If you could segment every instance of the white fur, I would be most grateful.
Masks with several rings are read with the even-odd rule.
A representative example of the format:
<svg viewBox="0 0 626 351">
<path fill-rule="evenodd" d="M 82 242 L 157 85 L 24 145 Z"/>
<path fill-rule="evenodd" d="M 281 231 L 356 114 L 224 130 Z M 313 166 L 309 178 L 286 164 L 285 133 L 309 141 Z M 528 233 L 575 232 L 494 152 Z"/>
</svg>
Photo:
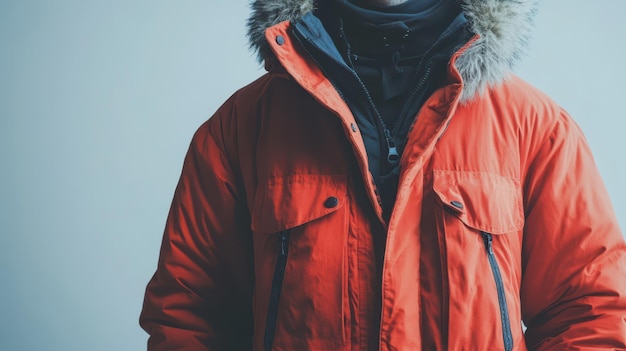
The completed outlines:
<svg viewBox="0 0 626 351">
<path fill-rule="evenodd" d="M 467 101 L 483 93 L 489 88 L 498 85 L 509 76 L 512 70 L 526 53 L 537 7 L 538 0 L 463 0 L 463 7 L 465 15 L 470 22 L 472 31 L 479 35 L 479 39 L 472 45 L 457 59 L 456 66 L 464 80 L 465 86 L 460 100 Z"/>
</svg>

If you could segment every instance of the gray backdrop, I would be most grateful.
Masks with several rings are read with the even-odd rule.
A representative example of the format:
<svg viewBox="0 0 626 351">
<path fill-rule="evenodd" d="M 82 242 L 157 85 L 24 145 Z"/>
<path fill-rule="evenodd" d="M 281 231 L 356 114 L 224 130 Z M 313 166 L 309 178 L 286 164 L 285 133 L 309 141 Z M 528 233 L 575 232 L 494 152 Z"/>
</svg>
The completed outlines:
<svg viewBox="0 0 626 351">
<path fill-rule="evenodd" d="M 248 11 L 246 1 L 80 0 L 0 0 L 0 285 L 0 350 L 116 351 L 145 349 L 146 336 L 137 325 L 144 287 L 155 268 L 165 219 L 186 149 L 193 132 L 234 91 L 263 73 L 246 47 L 244 23 Z M 626 166 L 623 153 L 626 128 L 624 113 L 626 71 L 623 67 L 626 1 L 545 0 L 542 5 L 532 48 L 519 73 L 561 103 L 579 123 L 587 136 L 623 227 L 626 222 Z"/>
</svg>

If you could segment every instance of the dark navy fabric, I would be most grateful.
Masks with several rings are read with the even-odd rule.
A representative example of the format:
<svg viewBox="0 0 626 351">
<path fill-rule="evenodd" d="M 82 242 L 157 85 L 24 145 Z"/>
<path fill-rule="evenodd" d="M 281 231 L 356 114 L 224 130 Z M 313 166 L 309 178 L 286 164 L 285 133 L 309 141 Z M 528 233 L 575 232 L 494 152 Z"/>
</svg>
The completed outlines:
<svg viewBox="0 0 626 351">
<path fill-rule="evenodd" d="M 399 5 L 384 7 L 373 7 L 347 0 L 337 0 L 328 6 L 333 6 L 331 13 L 342 18 L 344 30 L 353 52 L 362 55 L 384 59 L 398 52 L 402 54 L 413 55 L 423 54 L 431 47 L 456 16 L 462 12 L 461 5 L 457 1 L 443 0 L 431 0 L 409 1 Z"/>
</svg>

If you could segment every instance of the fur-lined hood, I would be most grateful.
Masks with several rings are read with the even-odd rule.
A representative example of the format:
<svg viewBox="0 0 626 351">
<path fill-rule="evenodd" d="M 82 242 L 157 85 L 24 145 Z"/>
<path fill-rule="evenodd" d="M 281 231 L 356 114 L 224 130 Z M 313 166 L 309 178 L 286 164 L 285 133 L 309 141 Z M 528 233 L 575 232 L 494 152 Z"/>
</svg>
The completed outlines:
<svg viewBox="0 0 626 351">
<path fill-rule="evenodd" d="M 529 40 L 537 7 L 538 0 L 462 0 L 463 10 L 472 31 L 479 35 L 479 39 L 472 44 L 456 61 L 456 66 L 464 81 L 465 87 L 460 100 L 466 101 L 485 91 L 485 89 L 499 84 L 505 79 L 527 50 Z M 265 29 L 286 20 L 295 20 L 315 9 L 315 0 L 253 0 L 251 4 L 252 13 L 248 21 L 248 34 L 251 48 L 257 52 L 261 59 L 270 53 L 270 48 L 264 36 Z"/>
</svg>

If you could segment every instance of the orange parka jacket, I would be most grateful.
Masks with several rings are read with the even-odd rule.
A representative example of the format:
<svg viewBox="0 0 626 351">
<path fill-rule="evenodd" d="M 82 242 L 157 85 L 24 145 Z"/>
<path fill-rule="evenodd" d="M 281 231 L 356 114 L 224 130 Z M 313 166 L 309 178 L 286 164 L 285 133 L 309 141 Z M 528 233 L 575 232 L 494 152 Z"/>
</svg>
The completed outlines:
<svg viewBox="0 0 626 351">
<path fill-rule="evenodd" d="M 435 91 L 421 109 L 411 129 L 402 158 L 397 199 L 389 223 L 384 222 L 359 129 L 352 112 L 316 64 L 289 35 L 293 21 L 314 10 L 312 0 L 255 0 L 250 25 L 251 40 L 266 60 L 267 74 L 234 94 L 193 136 L 167 222 L 157 270 L 147 288 L 140 323 L 149 334 L 148 350 L 298 350 L 602 350 L 626 349 L 626 245 L 582 132 L 562 108 L 509 71 L 525 42 L 536 1 L 464 0 L 464 10 L 475 36 L 450 59 L 447 84 Z"/>
</svg>

